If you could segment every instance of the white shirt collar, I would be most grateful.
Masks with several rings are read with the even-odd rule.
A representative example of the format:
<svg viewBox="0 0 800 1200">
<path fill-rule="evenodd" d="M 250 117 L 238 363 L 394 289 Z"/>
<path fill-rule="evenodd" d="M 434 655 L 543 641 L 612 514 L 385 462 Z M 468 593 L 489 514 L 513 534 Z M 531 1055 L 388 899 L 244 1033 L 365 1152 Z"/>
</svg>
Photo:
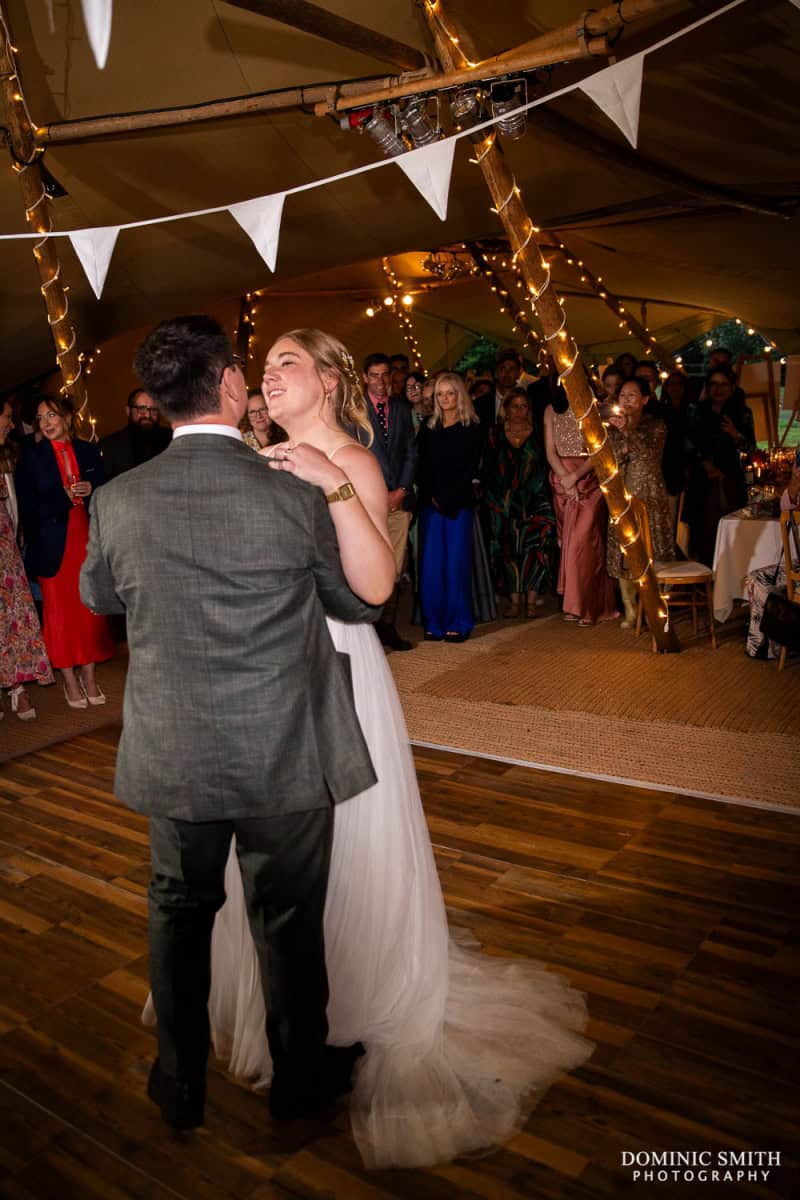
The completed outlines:
<svg viewBox="0 0 800 1200">
<path fill-rule="evenodd" d="M 239 429 L 228 425 L 211 423 L 197 423 L 179 426 L 173 430 L 173 439 L 192 434 L 210 434 L 226 436 L 242 442 L 242 435 Z"/>
</svg>

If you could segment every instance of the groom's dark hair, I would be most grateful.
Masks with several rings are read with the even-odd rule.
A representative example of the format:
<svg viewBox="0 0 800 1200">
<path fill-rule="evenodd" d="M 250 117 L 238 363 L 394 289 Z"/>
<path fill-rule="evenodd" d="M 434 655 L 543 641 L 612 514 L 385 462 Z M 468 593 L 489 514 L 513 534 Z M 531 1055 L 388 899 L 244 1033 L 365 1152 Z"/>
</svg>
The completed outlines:
<svg viewBox="0 0 800 1200">
<path fill-rule="evenodd" d="M 234 364 L 231 343 L 217 319 L 202 315 L 187 315 L 162 322 L 143 342 L 135 356 L 134 367 L 146 391 L 156 402 L 165 418 L 171 422 L 185 421 L 195 417 L 215 414 L 220 411 L 220 385 L 224 369 Z"/>
</svg>

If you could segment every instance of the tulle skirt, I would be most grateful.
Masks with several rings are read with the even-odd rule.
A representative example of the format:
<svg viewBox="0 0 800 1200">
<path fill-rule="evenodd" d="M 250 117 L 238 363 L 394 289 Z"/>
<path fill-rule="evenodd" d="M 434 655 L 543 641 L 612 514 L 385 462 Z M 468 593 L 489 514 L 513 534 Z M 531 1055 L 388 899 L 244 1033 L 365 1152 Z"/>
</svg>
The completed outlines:
<svg viewBox="0 0 800 1200">
<path fill-rule="evenodd" d="M 325 916 L 326 955 L 330 985 L 329 1042 L 344 1045 L 361 1040 L 368 1051 L 357 1067 L 351 1102 L 352 1131 L 366 1166 L 427 1166 L 502 1143 L 523 1123 L 541 1092 L 562 1072 L 582 1064 L 594 1049 L 580 1034 L 587 1020 L 583 997 L 558 977 L 531 962 L 490 957 L 468 946 L 469 934 L 451 938 L 400 704 L 383 651 L 371 627 L 328 622 L 337 648 L 350 654 L 357 710 L 379 781 L 377 785 L 336 808 L 331 869 Z M 271 1076 L 258 963 L 247 923 L 239 867 L 232 848 L 225 879 L 227 899 L 216 920 L 212 948 L 212 989 L 209 1006 L 216 1052 L 235 1074 L 266 1084 Z"/>
</svg>

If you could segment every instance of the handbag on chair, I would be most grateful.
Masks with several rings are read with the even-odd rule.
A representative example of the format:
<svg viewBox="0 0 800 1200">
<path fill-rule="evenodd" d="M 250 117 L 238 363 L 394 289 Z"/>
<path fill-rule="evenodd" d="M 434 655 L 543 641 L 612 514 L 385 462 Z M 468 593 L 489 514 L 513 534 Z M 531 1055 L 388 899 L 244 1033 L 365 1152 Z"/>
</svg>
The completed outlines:
<svg viewBox="0 0 800 1200">
<path fill-rule="evenodd" d="M 792 601 L 782 592 L 771 592 L 767 597 L 760 623 L 761 632 L 767 637 L 790 650 L 800 650 L 800 604 Z M 784 554 L 782 550 L 772 583 L 776 583 Z M 800 549 L 797 545 L 798 538 L 796 528 L 792 527 L 794 540 L 800 556 Z"/>
<path fill-rule="evenodd" d="M 790 650 L 800 651 L 800 605 L 794 603 L 780 592 L 773 592 L 768 595 L 761 618 L 760 627 L 762 634 Z"/>
</svg>

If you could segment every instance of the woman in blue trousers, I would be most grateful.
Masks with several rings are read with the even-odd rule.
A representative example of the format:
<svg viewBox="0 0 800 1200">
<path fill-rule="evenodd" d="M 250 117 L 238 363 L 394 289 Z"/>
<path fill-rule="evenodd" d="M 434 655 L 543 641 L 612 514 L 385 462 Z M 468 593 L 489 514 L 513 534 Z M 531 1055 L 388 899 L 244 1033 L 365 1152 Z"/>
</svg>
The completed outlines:
<svg viewBox="0 0 800 1200">
<path fill-rule="evenodd" d="M 471 568 L 474 507 L 473 480 L 477 477 L 482 445 L 481 427 L 462 378 L 455 373 L 440 373 L 435 382 L 433 414 L 418 433 L 418 471 L 421 554 L 420 577 L 421 606 L 426 640 L 465 641 L 473 627 Z"/>
</svg>

